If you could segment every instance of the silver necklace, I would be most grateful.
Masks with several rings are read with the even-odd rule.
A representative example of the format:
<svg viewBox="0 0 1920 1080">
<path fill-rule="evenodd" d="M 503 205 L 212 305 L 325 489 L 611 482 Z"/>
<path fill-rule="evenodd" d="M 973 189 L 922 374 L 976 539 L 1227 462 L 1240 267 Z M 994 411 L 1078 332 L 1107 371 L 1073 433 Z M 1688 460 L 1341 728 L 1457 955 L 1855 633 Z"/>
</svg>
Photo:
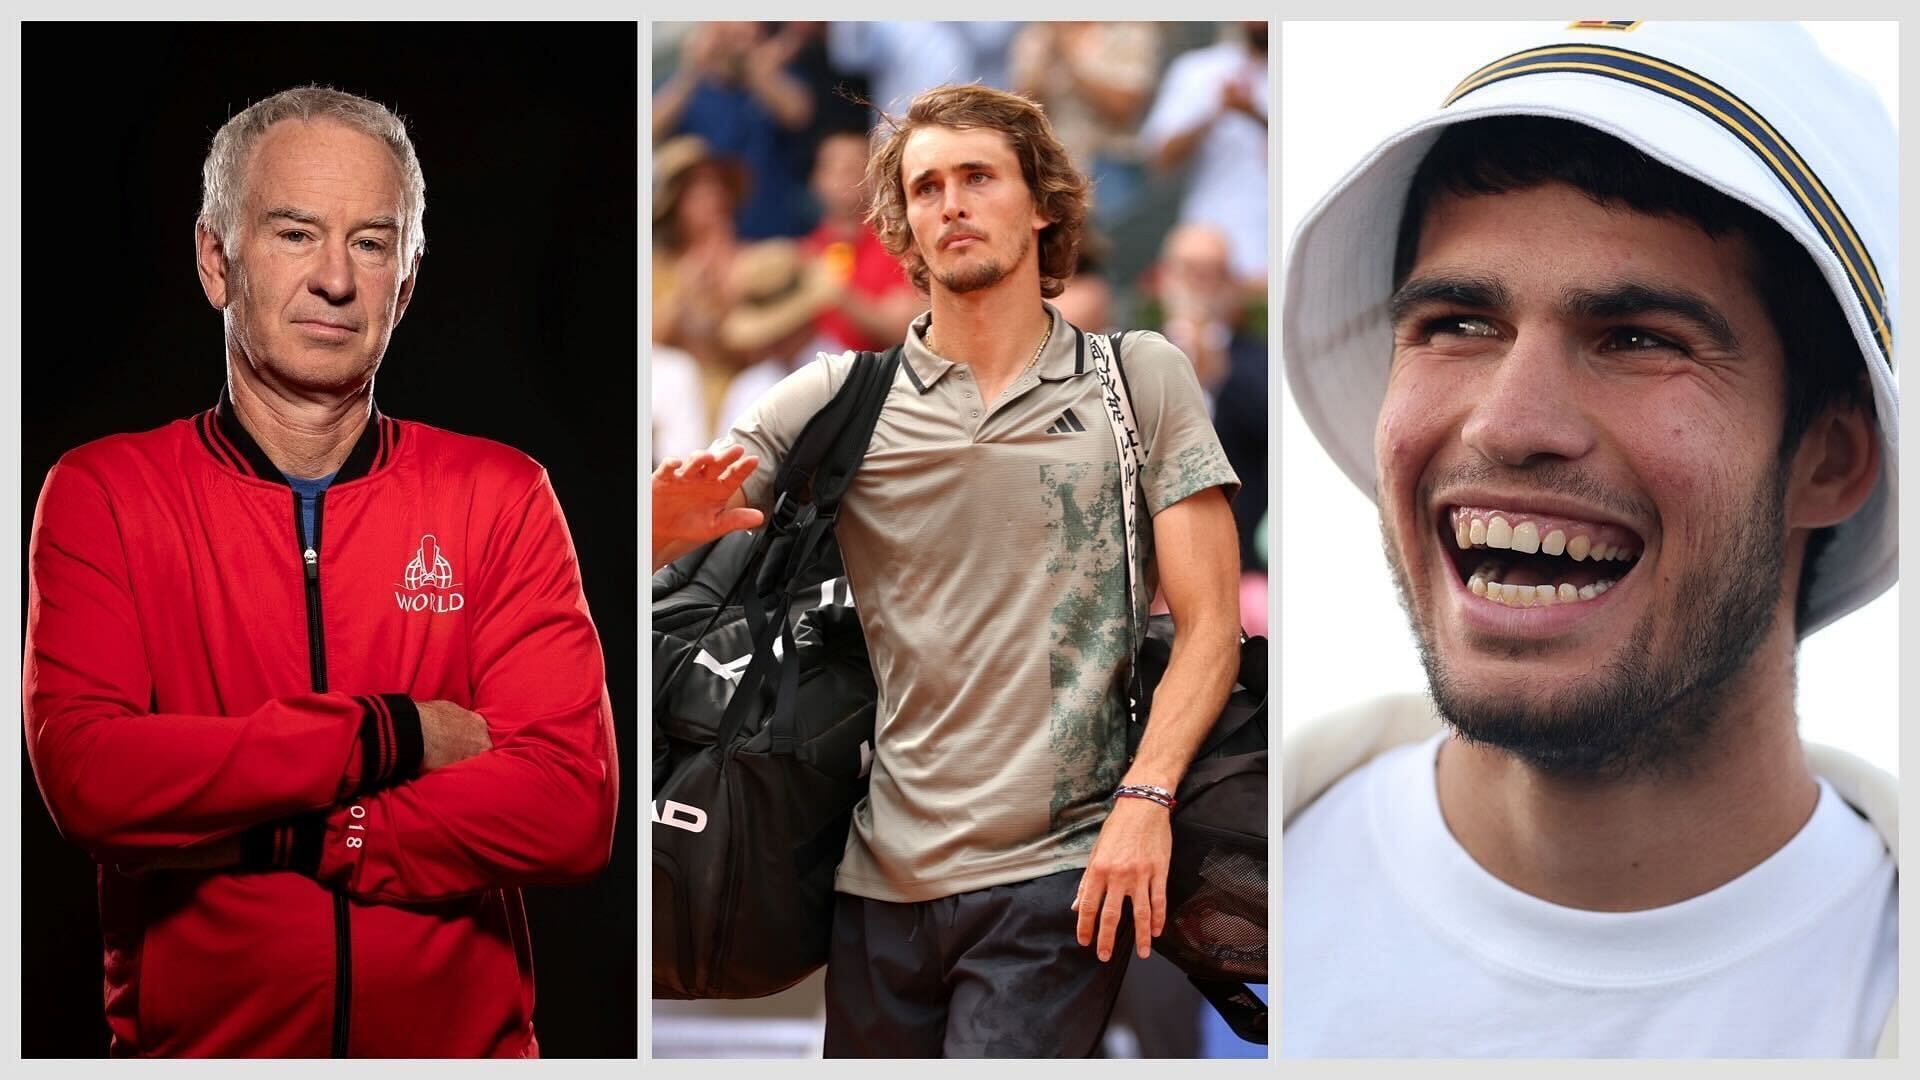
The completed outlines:
<svg viewBox="0 0 1920 1080">
<path fill-rule="evenodd" d="M 1049 317 L 1046 330 L 1028 365 L 1021 372 L 1022 377 L 1035 367 L 1045 348 L 1050 341 L 1052 328 L 1052 321 Z M 923 338 L 925 344 L 929 351 L 939 355 L 939 350 L 932 336 L 932 328 L 930 324 Z"/>
</svg>

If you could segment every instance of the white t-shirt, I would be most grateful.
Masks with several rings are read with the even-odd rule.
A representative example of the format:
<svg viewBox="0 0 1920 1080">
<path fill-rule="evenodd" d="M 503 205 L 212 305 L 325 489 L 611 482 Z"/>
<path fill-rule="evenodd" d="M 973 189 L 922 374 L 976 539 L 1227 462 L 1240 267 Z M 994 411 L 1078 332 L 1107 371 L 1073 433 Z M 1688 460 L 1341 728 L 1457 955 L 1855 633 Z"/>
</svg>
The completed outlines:
<svg viewBox="0 0 1920 1080">
<path fill-rule="evenodd" d="M 1894 862 L 1874 829 L 1821 780 L 1818 807 L 1804 828 L 1774 855 L 1727 885 L 1675 905 L 1630 914 L 1581 911 L 1549 903 L 1510 887 L 1477 864 L 1449 831 L 1440 812 L 1434 773 L 1441 736 L 1388 752 L 1340 781 L 1292 822 L 1283 837 L 1283 1057 L 1870 1057 L 1897 989 L 1897 885 Z"/>
<path fill-rule="evenodd" d="M 1264 275 L 1268 264 L 1268 131 L 1265 125 L 1236 111 L 1215 120 L 1193 153 L 1187 189 L 1180 215 L 1181 223 L 1207 223 L 1219 227 L 1229 238 L 1231 266 L 1236 277 Z M 1222 88 L 1230 81 L 1242 82 L 1263 117 L 1268 107 L 1268 67 L 1265 58 L 1253 56 L 1241 42 L 1224 42 L 1177 56 L 1163 76 L 1161 88 L 1138 135 L 1142 148 L 1151 155 L 1173 137 L 1192 130 L 1220 109 Z"/>
</svg>

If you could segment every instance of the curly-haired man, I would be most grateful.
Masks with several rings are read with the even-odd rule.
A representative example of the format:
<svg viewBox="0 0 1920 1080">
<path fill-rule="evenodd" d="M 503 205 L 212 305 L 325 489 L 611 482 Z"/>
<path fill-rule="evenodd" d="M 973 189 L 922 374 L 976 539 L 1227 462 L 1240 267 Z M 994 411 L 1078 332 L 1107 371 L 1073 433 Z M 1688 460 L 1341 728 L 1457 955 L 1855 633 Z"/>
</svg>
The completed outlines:
<svg viewBox="0 0 1920 1080">
<path fill-rule="evenodd" d="M 1191 363 L 1157 333 L 1127 335 L 1123 363 L 1144 450 L 1143 598 L 1158 584 L 1181 630 L 1136 757 L 1127 759 L 1125 683 L 1130 643 L 1120 461 L 1089 347 L 1097 347 L 1047 304 L 1071 276 L 1089 189 L 1032 101 L 971 84 L 936 88 L 916 98 L 902 121 L 877 135 L 868 175 L 876 230 L 932 304 L 914 323 L 862 468 L 841 508 L 836 530 L 881 692 L 871 793 L 859 807 L 835 884 L 840 894 L 828 971 L 828 1055 L 1085 1056 L 1097 1046 L 1124 972 L 1129 937 L 1142 956 L 1163 924 L 1171 835 L 1167 808 L 1149 798 L 1116 797 L 1117 785 L 1174 788 L 1232 685 L 1237 646 L 1237 546 L 1228 497 L 1238 485 L 1210 425 Z M 655 566 L 729 529 L 754 527 L 768 503 L 774 466 L 805 422 L 835 391 L 855 356 L 821 357 L 774 388 L 713 451 L 663 463 L 652 479 Z"/>
</svg>

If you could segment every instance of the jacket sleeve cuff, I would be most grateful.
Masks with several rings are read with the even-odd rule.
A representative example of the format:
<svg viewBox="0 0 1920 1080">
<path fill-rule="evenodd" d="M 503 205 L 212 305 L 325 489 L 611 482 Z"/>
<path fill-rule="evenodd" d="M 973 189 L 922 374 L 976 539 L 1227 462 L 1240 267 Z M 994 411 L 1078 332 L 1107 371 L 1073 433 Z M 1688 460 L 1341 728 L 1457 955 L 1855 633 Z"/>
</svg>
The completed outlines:
<svg viewBox="0 0 1920 1080">
<path fill-rule="evenodd" d="M 384 694 L 356 699 L 364 710 L 358 739 L 361 751 L 361 768 L 353 794 L 366 794 L 412 778 L 418 774 L 423 754 L 423 740 L 417 705 L 407 696 L 402 694 Z"/>
<path fill-rule="evenodd" d="M 248 829 L 241 837 L 241 868 L 256 870 L 290 870 L 310 876 L 317 874 L 326 824 L 326 811 L 319 811 L 275 822 L 267 822 Z"/>
</svg>

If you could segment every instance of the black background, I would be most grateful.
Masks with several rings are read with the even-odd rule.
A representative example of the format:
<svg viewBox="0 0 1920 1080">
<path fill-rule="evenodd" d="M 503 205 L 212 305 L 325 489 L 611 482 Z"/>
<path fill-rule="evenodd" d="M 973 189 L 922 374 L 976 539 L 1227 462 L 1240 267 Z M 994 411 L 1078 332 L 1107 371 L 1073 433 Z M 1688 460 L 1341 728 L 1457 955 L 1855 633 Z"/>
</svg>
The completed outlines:
<svg viewBox="0 0 1920 1080">
<path fill-rule="evenodd" d="M 636 795 L 644 781 L 634 765 L 637 643 L 637 27 L 633 24 L 287 24 L 24 25 L 22 36 L 22 522 L 27 527 L 45 473 L 62 452 L 100 435 L 153 428 L 211 406 L 224 377 L 221 317 L 207 302 L 194 272 L 192 225 L 199 206 L 199 170 L 214 131 L 236 111 L 277 91 L 313 81 L 380 100 L 405 118 L 427 181 L 427 251 L 414 297 L 379 370 L 376 398 L 385 413 L 509 443 L 545 465 L 568 519 L 608 665 L 623 788 L 610 868 L 588 886 L 526 890 L 537 975 L 536 1028 L 544 1056 L 637 1056 Z M 21 1053 L 26 1056 L 101 1056 L 107 1049 L 93 863 L 58 836 L 42 804 L 23 748 Z"/>
</svg>

